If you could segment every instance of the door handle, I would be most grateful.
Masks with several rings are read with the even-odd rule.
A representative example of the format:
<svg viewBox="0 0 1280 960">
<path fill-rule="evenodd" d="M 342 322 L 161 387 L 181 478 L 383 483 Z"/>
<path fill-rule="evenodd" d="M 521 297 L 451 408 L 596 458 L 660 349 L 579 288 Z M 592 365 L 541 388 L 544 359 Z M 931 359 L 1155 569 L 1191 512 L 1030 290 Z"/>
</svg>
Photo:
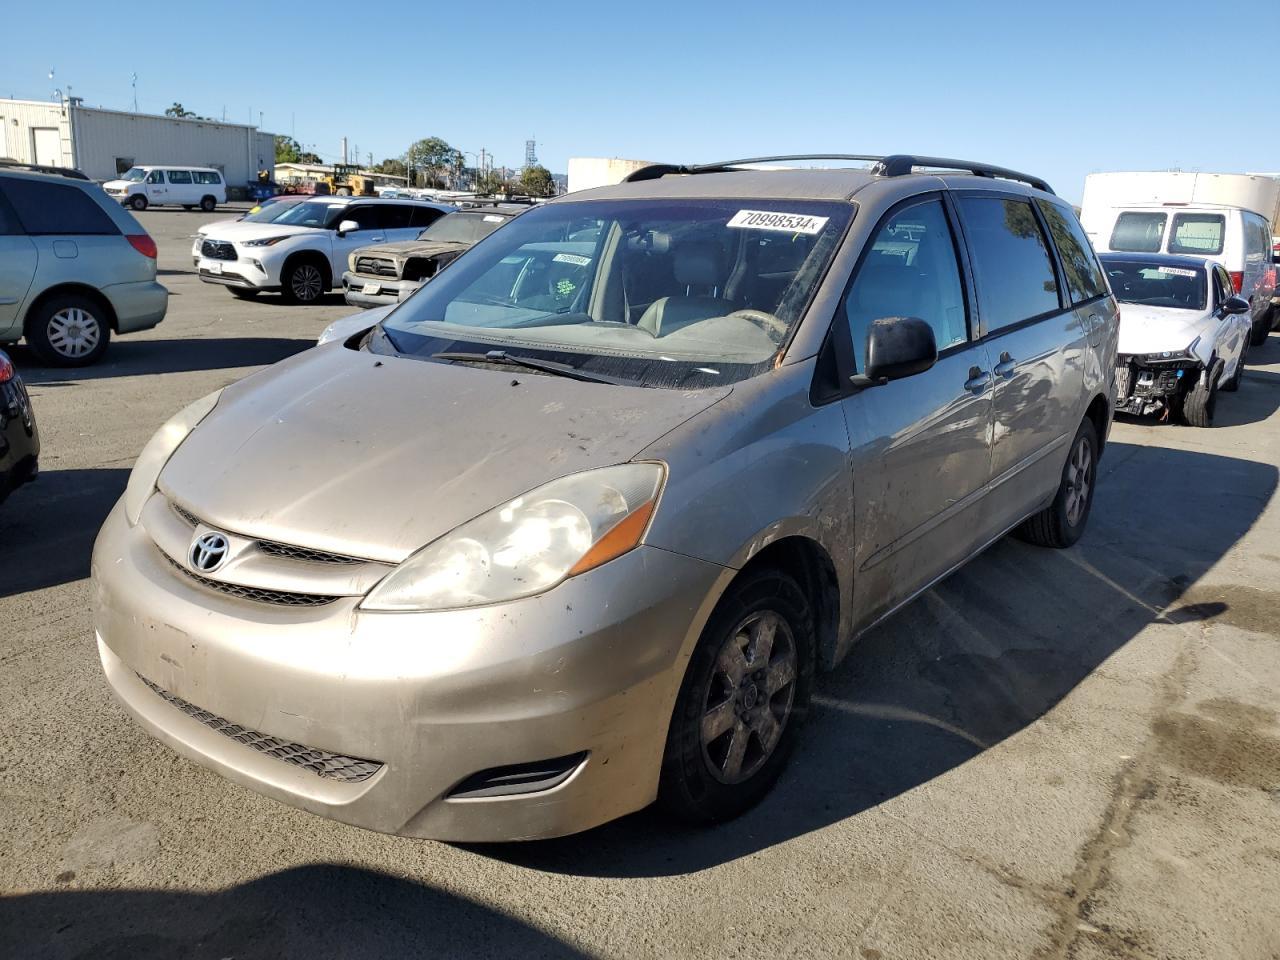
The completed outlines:
<svg viewBox="0 0 1280 960">
<path fill-rule="evenodd" d="M 385 242 L 385 237 L 381 236 L 375 236 L 370 238 L 371 241 L 376 242 Z"/>
<path fill-rule="evenodd" d="M 1016 369 L 1017 363 L 1007 351 L 1000 354 L 999 361 L 994 368 L 994 373 L 1004 379 L 1008 379 L 1012 377 Z"/>
<path fill-rule="evenodd" d="M 969 371 L 969 378 L 964 385 L 965 390 L 976 395 L 981 395 L 992 381 L 992 377 L 990 372 L 981 370 L 976 366 L 972 366 Z"/>
</svg>

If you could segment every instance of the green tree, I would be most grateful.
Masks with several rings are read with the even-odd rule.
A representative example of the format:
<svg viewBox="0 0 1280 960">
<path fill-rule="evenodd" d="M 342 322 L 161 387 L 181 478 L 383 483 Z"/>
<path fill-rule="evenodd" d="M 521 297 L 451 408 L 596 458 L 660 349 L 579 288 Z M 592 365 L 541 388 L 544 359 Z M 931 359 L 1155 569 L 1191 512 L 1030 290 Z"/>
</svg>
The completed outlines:
<svg viewBox="0 0 1280 960">
<path fill-rule="evenodd" d="M 487 194 L 497 194 L 507 192 L 502 176 L 496 171 L 488 170 L 478 175 L 475 179 L 475 188 L 478 193 Z"/>
<path fill-rule="evenodd" d="M 446 187 L 446 173 L 460 167 L 463 162 L 462 153 L 438 137 L 430 137 L 414 142 L 405 154 L 404 160 L 408 167 L 420 174 L 420 178 L 425 186 L 434 187 Z"/>
<path fill-rule="evenodd" d="M 388 158 L 379 162 L 373 169 L 375 172 L 402 177 L 407 176 L 407 167 L 403 160 L 396 158 Z"/>
<path fill-rule="evenodd" d="M 534 197 L 549 197 L 555 194 L 555 183 L 551 173 L 546 167 L 539 165 L 534 165 L 525 168 L 520 175 L 519 184 L 521 190 L 529 196 Z"/>
<path fill-rule="evenodd" d="M 291 163 L 318 164 L 322 162 L 320 157 L 314 153 L 303 149 L 301 145 L 291 137 L 284 135 L 275 135 L 275 163 Z"/>
<path fill-rule="evenodd" d="M 196 113 L 186 110 L 181 103 L 176 101 L 163 112 L 167 116 L 178 118 L 196 118 Z"/>
</svg>

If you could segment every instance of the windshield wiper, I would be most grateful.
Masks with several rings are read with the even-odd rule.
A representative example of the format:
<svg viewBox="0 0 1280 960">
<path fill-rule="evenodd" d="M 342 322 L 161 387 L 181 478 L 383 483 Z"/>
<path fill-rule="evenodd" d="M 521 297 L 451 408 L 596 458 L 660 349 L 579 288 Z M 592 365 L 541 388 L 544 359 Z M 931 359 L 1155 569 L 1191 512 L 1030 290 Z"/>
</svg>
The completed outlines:
<svg viewBox="0 0 1280 960">
<path fill-rule="evenodd" d="M 447 351 L 432 354 L 431 359 L 454 361 L 501 364 L 526 368 L 583 381 L 620 385 L 634 386 L 636 382 L 601 374 L 587 372 L 568 364 L 509 354 L 503 350 L 491 350 L 484 353 Z"/>
</svg>

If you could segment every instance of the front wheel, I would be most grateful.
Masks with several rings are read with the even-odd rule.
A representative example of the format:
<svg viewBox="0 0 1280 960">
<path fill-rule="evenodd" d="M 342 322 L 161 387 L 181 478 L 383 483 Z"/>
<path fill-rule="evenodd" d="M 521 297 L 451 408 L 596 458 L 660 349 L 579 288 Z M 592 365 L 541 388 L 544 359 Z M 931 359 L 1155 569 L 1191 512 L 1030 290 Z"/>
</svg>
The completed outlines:
<svg viewBox="0 0 1280 960">
<path fill-rule="evenodd" d="M 705 823 L 733 818 L 760 801 L 780 776 L 808 710 L 816 645 L 814 617 L 809 599 L 794 578 L 780 571 L 767 569 L 748 574 L 729 588 L 709 620 L 690 660 L 671 719 L 659 788 L 659 803 L 670 813 L 684 820 Z"/>
<path fill-rule="evenodd" d="M 130 198 L 129 203 L 133 210 L 140 212 L 145 210 L 148 205 L 148 201 L 146 197 L 142 195 L 135 195 Z"/>
<path fill-rule="evenodd" d="M 286 267 L 282 281 L 282 293 L 287 303 L 310 304 L 317 302 L 323 294 L 326 287 L 324 272 L 318 264 L 311 260 L 300 260 Z"/>
<path fill-rule="evenodd" d="M 1061 548 L 1072 546 L 1083 534 L 1091 508 L 1096 481 L 1096 469 L 1098 458 L 1098 436 L 1092 421 L 1086 418 L 1081 424 L 1073 440 L 1062 475 L 1058 492 L 1050 505 L 1027 519 L 1015 530 L 1015 535 L 1020 539 L 1038 546 Z"/>
<path fill-rule="evenodd" d="M 1212 426 L 1216 407 L 1218 387 L 1223 365 L 1221 360 L 1215 360 L 1206 373 L 1186 394 L 1183 400 L 1182 412 L 1184 421 L 1191 426 L 1207 428 Z"/>
</svg>

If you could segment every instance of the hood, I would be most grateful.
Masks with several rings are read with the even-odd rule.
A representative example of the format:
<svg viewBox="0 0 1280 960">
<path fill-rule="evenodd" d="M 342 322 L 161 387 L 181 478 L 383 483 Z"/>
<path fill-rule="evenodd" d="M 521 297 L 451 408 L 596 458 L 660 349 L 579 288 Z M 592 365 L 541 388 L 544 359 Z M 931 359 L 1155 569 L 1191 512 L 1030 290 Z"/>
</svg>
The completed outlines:
<svg viewBox="0 0 1280 960">
<path fill-rule="evenodd" d="M 317 341 L 317 345 L 322 345 L 334 340 L 344 340 L 361 331 L 366 330 L 383 320 L 398 303 L 367 310 L 335 321 L 328 325 L 322 332 Z"/>
<path fill-rule="evenodd" d="M 469 519 L 552 479 L 583 470 L 625 462 L 676 426 L 730 394 L 731 387 L 687 392 L 587 383 L 520 370 L 496 370 L 377 355 L 332 343 L 298 355 L 226 388 L 216 408 L 180 446 L 160 475 L 159 488 L 208 523 L 229 532 L 370 559 L 396 562 Z"/>
<path fill-rule="evenodd" d="M 472 244 L 461 242 L 449 242 L 412 240 L 395 243 L 386 243 L 360 248 L 354 252 L 353 256 L 367 255 L 372 256 L 391 256 L 403 259 L 413 256 L 429 257 L 443 253 L 460 251 L 468 248 Z"/>
<path fill-rule="evenodd" d="M 322 232 L 320 228 L 303 226 L 239 221 L 234 221 L 225 225 L 210 224 L 204 235 L 210 239 L 246 240 L 270 237 L 312 235 Z"/>
<path fill-rule="evenodd" d="M 144 186 L 140 181 L 129 181 L 121 179 L 114 179 L 102 182 L 103 190 L 110 188 L 123 189 L 127 189 L 134 186 Z"/>
<path fill-rule="evenodd" d="M 1129 303 L 1120 303 L 1120 316 L 1118 352 L 1124 354 L 1143 354 L 1166 351 L 1179 351 L 1185 349 L 1197 336 L 1206 341 L 1212 338 L 1206 336 L 1219 321 L 1204 311 L 1145 306 Z"/>
<path fill-rule="evenodd" d="M 220 235 L 226 232 L 239 232 L 249 228 L 263 226 L 263 224 L 255 222 L 246 222 L 238 218 L 224 218 L 197 227 L 197 233 L 202 236 L 207 236 L 212 233 Z"/>
</svg>

